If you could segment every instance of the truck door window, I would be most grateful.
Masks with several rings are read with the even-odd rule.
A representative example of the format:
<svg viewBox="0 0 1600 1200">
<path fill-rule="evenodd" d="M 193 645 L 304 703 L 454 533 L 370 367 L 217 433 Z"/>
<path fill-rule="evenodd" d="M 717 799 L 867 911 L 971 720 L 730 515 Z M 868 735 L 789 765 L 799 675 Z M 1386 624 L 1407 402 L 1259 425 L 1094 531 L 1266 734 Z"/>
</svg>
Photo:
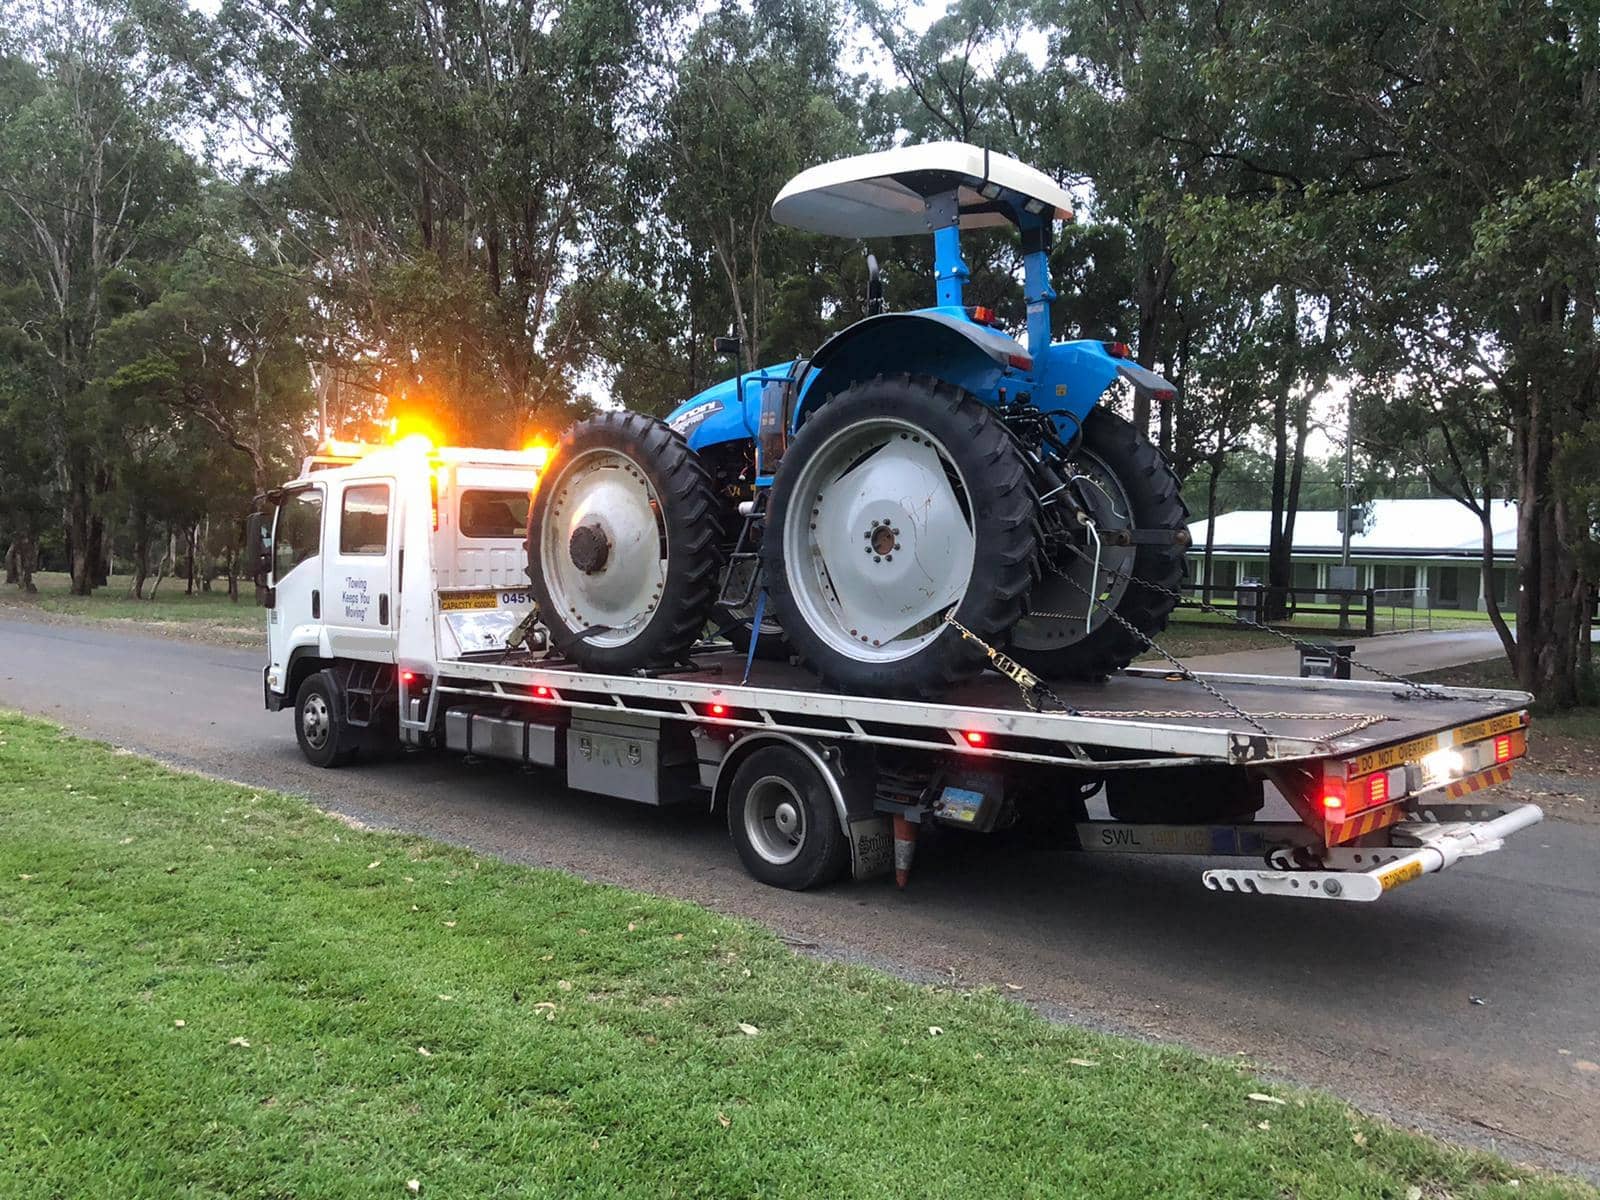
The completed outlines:
<svg viewBox="0 0 1600 1200">
<path fill-rule="evenodd" d="M 469 538 L 521 538 L 526 534 L 530 494 L 525 491 L 503 490 L 467 490 L 461 495 L 459 526 L 462 535 Z"/>
<path fill-rule="evenodd" d="M 280 581 L 298 564 L 320 554 L 322 495 L 317 489 L 309 488 L 291 493 L 284 501 L 278 515 L 273 541 L 273 577 Z"/>
<path fill-rule="evenodd" d="M 340 528 L 340 553 L 347 555 L 380 555 L 386 552 L 389 505 L 389 488 L 387 484 L 349 486 L 344 490 Z"/>
</svg>

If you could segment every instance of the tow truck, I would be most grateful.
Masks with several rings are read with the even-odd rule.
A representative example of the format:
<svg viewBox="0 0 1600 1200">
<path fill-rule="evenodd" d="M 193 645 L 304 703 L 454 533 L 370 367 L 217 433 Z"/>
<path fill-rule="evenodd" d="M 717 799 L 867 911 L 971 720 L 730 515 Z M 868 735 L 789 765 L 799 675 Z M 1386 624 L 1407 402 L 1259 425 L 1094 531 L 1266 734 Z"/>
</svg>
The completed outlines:
<svg viewBox="0 0 1600 1200">
<path fill-rule="evenodd" d="M 551 648 L 527 587 L 526 514 L 548 452 L 439 447 L 415 434 L 384 446 L 330 446 L 306 459 L 298 478 L 265 494 L 248 530 L 259 599 L 269 610 L 265 708 L 292 711 L 299 746 L 310 763 L 332 769 L 364 756 L 442 752 L 516 763 L 568 788 L 655 805 L 697 804 L 725 818 L 737 854 L 757 881 L 794 890 L 891 874 L 905 887 L 918 843 L 932 828 L 970 836 L 1023 825 L 1071 850 L 1116 854 L 1183 854 L 1216 861 L 1200 877 L 1211 890 L 1345 902 L 1374 902 L 1396 887 L 1499 848 L 1506 837 L 1543 819 L 1537 805 L 1497 802 L 1494 792 L 1527 750 L 1529 694 L 1431 685 L 1384 674 L 1369 680 L 1196 673 L 1169 655 L 1164 666 L 1127 668 L 1100 682 L 1041 681 L 987 645 L 995 669 L 936 702 L 857 696 L 830 689 L 793 664 L 738 653 L 712 630 L 679 661 L 620 675 L 583 670 Z"/>
</svg>

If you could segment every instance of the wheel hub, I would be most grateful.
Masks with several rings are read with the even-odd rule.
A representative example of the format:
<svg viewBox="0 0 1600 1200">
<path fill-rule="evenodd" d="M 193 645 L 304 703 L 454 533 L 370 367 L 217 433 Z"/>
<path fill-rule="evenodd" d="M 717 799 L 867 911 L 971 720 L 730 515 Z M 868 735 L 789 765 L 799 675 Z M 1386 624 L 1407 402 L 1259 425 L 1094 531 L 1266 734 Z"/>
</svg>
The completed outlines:
<svg viewBox="0 0 1600 1200">
<path fill-rule="evenodd" d="M 884 558 L 891 557 L 894 550 L 900 548 L 900 544 L 897 540 L 900 530 L 892 527 L 889 519 L 875 523 L 866 535 L 873 555 Z"/>
<path fill-rule="evenodd" d="M 942 633 L 942 616 L 965 597 L 976 553 L 964 484 L 947 452 L 917 426 L 894 418 L 869 418 L 840 430 L 799 463 L 794 504 L 783 530 L 785 564 L 795 605 L 810 628 L 837 650 L 859 661 L 892 662 L 913 655 Z M 799 508 L 801 496 L 811 499 L 808 509 Z"/>
<path fill-rule="evenodd" d="M 594 574 L 604 569 L 609 557 L 611 546 L 604 530 L 597 522 L 580 526 L 573 531 L 568 546 L 571 563 L 585 574 Z"/>
</svg>

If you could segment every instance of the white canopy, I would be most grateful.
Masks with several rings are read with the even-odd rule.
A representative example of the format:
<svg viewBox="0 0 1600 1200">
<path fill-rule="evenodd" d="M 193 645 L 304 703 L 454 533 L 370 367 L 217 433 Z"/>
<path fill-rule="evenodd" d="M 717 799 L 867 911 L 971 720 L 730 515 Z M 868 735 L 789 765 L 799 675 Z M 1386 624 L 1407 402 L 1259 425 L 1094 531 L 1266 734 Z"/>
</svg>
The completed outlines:
<svg viewBox="0 0 1600 1200">
<path fill-rule="evenodd" d="M 808 231 L 848 237 L 878 237 L 928 233 L 931 228 L 925 197 L 957 189 L 962 229 L 1008 224 L 1007 214 L 994 210 L 995 199 L 1032 204 L 1062 219 L 1072 219 L 1071 196 L 1045 174 L 1013 158 L 960 142 L 933 142 L 851 157 L 811 168 L 792 178 L 775 199 L 771 212 L 777 222 Z"/>
</svg>

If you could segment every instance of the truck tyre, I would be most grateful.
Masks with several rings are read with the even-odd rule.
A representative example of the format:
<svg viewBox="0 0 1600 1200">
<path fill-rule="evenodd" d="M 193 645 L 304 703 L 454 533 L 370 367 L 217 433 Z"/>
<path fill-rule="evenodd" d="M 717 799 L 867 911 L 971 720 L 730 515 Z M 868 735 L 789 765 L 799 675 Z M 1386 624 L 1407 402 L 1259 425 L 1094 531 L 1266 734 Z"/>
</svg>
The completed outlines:
<svg viewBox="0 0 1600 1200">
<path fill-rule="evenodd" d="M 578 665 L 594 671 L 621 672 L 680 659 L 699 637 L 711 613 L 720 578 L 722 535 L 718 502 L 710 476 L 683 438 L 662 422 L 634 413 L 606 412 L 578 423 L 564 436 L 531 504 L 526 542 L 531 589 L 554 646 Z"/>
<path fill-rule="evenodd" d="M 984 651 L 946 622 L 947 613 L 992 646 L 1001 643 L 1023 611 L 1023 598 L 1034 581 L 1039 540 L 1038 503 L 1027 465 L 1001 420 L 974 396 L 944 381 L 903 374 L 857 382 L 822 405 L 802 426 L 784 456 L 772 488 L 764 550 L 764 577 L 776 618 L 797 654 L 828 683 L 848 692 L 933 697 L 985 666 Z"/>
<path fill-rule="evenodd" d="M 331 672 L 324 670 L 308 676 L 298 690 L 295 706 L 295 721 L 297 741 L 304 756 L 312 765 L 328 769 L 344 765 L 356 757 L 360 731 L 354 730 L 345 722 L 341 695 Z"/>
<path fill-rule="evenodd" d="M 803 890 L 836 880 L 848 864 L 849 846 L 829 789 L 815 765 L 801 752 L 789 746 L 775 745 L 756 750 L 738 766 L 729 789 L 727 812 L 730 833 L 746 870 L 760 882 L 791 890 Z"/>
<path fill-rule="evenodd" d="M 1098 679 L 1123 668 L 1148 649 L 1147 643 L 1105 612 L 1107 605 L 1149 639 L 1164 631 L 1187 572 L 1187 544 L 1176 541 L 1103 548 L 1100 574 L 1092 591 L 1103 599 L 1086 631 L 1083 615 L 1089 603 L 1087 592 L 1093 565 L 1063 551 L 1054 564 L 1076 574 L 1076 586 L 1048 566 L 1026 600 L 1031 613 L 1012 628 L 1009 654 L 1048 679 Z M 1186 530 L 1189 514 L 1180 493 L 1178 480 L 1158 449 L 1129 422 L 1106 408 L 1097 408 L 1085 419 L 1076 470 L 1098 483 L 1095 497 L 1104 497 L 1111 524 L 1140 529 Z"/>
</svg>

